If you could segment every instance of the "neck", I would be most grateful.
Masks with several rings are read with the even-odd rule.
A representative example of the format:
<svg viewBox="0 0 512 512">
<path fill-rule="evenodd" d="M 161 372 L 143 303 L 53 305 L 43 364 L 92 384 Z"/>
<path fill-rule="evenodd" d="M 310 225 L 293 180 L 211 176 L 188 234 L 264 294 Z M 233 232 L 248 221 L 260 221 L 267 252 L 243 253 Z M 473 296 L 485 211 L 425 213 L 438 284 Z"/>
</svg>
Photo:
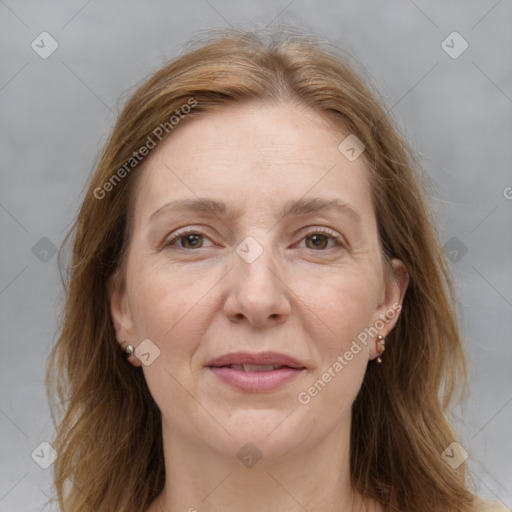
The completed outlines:
<svg viewBox="0 0 512 512">
<path fill-rule="evenodd" d="M 254 463 L 260 452 L 257 448 L 247 447 L 238 459 L 239 448 L 226 456 L 228 450 L 216 451 L 209 445 L 198 443 L 197 438 L 171 435 L 171 431 L 164 426 L 164 450 L 166 470 L 166 483 L 162 492 L 146 512 L 239 512 L 259 512 L 263 510 L 278 510 L 282 512 L 342 512 L 381 511 L 375 503 L 364 503 L 362 497 L 353 491 L 350 480 L 349 439 L 349 428 L 334 430 L 319 443 L 309 447 L 303 445 L 277 457 L 270 456 L 274 449 L 268 441 L 264 448 L 261 442 L 257 445 L 262 447 L 261 459 Z"/>
</svg>

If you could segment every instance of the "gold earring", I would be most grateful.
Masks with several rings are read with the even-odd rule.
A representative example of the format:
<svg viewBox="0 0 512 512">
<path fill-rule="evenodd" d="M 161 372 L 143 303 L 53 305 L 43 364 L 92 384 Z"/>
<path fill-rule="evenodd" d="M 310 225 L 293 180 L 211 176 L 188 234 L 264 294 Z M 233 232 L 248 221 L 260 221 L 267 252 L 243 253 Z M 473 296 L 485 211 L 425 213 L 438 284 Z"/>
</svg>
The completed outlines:
<svg viewBox="0 0 512 512">
<path fill-rule="evenodd" d="M 381 335 L 379 334 L 376 340 L 376 347 L 379 355 L 378 356 L 376 360 L 377 363 L 382 363 L 382 361 L 381 357 L 380 357 L 385 350 L 385 343 L 386 339 Z"/>
</svg>

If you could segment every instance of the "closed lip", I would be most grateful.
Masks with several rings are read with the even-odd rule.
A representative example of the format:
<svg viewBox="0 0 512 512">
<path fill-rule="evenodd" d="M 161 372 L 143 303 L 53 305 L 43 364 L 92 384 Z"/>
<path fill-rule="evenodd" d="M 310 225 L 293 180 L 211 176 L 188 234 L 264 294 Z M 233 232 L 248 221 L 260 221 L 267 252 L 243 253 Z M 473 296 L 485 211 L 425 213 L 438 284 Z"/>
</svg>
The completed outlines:
<svg viewBox="0 0 512 512">
<path fill-rule="evenodd" d="M 209 361 L 205 366 L 210 367 L 223 367 L 233 365 L 241 365 L 245 364 L 256 365 L 272 365 L 283 366 L 298 369 L 304 369 L 305 365 L 300 361 L 292 357 L 285 354 L 274 352 L 265 352 L 254 354 L 243 352 L 235 352 L 237 353 L 226 354 Z"/>
</svg>

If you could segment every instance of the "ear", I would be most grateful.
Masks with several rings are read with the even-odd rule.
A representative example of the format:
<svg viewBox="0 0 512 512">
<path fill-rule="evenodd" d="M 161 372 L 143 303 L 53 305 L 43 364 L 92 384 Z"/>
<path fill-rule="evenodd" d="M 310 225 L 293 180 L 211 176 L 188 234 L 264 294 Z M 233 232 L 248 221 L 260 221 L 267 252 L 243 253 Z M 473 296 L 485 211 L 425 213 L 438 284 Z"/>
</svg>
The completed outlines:
<svg viewBox="0 0 512 512">
<path fill-rule="evenodd" d="M 409 283 L 409 276 L 406 268 L 404 264 L 401 260 L 394 258 L 391 262 L 392 273 L 386 277 L 383 289 L 382 299 L 376 310 L 372 325 L 385 339 L 397 323 L 402 307 L 403 300 Z M 375 343 L 370 343 L 370 358 L 373 359 L 379 355 Z"/>
<path fill-rule="evenodd" d="M 117 341 L 120 345 L 123 352 L 129 344 L 134 345 L 135 339 L 133 324 L 133 320 L 127 296 L 126 287 L 124 281 L 116 271 L 107 281 L 107 287 L 111 317 L 116 333 Z M 130 363 L 135 366 L 141 366 L 141 362 L 135 355 L 127 356 Z"/>
</svg>

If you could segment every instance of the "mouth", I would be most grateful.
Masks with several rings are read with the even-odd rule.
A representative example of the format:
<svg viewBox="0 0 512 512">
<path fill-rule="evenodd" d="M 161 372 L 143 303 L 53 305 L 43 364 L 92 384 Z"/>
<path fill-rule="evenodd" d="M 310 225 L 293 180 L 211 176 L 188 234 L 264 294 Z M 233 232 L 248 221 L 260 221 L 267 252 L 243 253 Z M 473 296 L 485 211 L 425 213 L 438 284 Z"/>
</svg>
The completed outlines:
<svg viewBox="0 0 512 512">
<path fill-rule="evenodd" d="M 205 366 L 212 367 L 229 367 L 236 370 L 243 371 L 269 371 L 283 367 L 288 367 L 294 369 L 298 369 L 305 368 L 305 365 L 297 359 L 289 355 L 276 352 L 265 352 L 253 354 L 244 352 L 237 352 L 228 354 L 212 359 Z"/>
<path fill-rule="evenodd" d="M 226 355 L 209 362 L 207 367 L 220 382 L 238 390 L 249 392 L 262 392 L 275 390 L 291 382 L 307 371 L 306 367 L 299 361 L 286 355 L 274 353 L 254 354 L 243 354 L 239 353 Z"/>
<path fill-rule="evenodd" d="M 271 365 L 266 365 L 244 364 L 232 364 L 228 365 L 219 367 L 212 367 L 215 368 L 228 368 L 236 371 L 251 372 L 269 372 L 282 369 L 283 368 L 293 369 L 296 370 L 304 368 L 296 368 L 284 365 L 277 365 L 279 364 Z"/>
</svg>

